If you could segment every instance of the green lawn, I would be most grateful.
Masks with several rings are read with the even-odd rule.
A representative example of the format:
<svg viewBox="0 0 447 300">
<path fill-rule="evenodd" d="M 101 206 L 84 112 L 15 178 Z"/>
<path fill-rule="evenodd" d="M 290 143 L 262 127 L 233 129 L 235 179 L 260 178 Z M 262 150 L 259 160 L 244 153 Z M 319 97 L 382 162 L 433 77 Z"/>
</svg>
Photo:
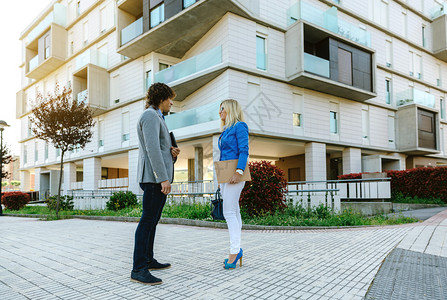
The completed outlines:
<svg viewBox="0 0 447 300">
<path fill-rule="evenodd" d="M 289 207 L 284 210 L 271 215 L 255 216 L 249 216 L 243 210 L 241 213 L 244 224 L 280 226 L 350 226 L 373 225 L 391 225 L 418 222 L 418 219 L 401 216 L 388 217 L 384 215 L 378 215 L 371 217 L 367 217 L 351 210 L 346 210 L 338 214 L 333 213 L 324 207 L 319 207 L 312 210 L 307 210 L 300 207 Z M 176 204 L 166 205 L 163 211 L 162 217 L 167 218 L 180 218 L 213 221 L 210 215 L 210 204 L 202 204 L 198 203 L 188 204 L 184 203 L 182 204 Z M 126 208 L 118 211 L 106 210 L 83 210 L 61 211 L 60 214 L 61 218 L 77 215 L 100 216 L 140 217 L 142 211 L 141 206 L 130 208 Z M 18 211 L 5 210 L 4 213 L 15 214 L 32 214 L 47 215 L 46 219 L 51 220 L 55 219 L 55 215 L 54 211 L 50 211 L 46 206 L 28 206 Z"/>
</svg>

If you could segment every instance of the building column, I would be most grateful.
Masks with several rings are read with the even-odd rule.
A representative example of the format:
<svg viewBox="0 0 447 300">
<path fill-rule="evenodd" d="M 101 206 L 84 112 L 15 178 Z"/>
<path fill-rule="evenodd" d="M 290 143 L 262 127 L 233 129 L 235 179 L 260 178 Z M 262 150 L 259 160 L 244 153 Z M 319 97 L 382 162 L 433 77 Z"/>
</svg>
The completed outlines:
<svg viewBox="0 0 447 300">
<path fill-rule="evenodd" d="M 30 172 L 28 171 L 20 171 L 20 180 L 21 184 L 20 189 L 22 191 L 29 191 L 30 189 Z"/>
<path fill-rule="evenodd" d="M 305 167 L 306 181 L 326 181 L 327 177 L 326 168 L 326 145 L 321 143 L 312 142 L 305 145 Z"/>
<path fill-rule="evenodd" d="M 83 161 L 83 190 L 97 190 L 98 188 L 98 182 L 101 178 L 101 159 L 99 158 L 93 157 L 95 158 L 91 158 L 85 159 Z"/>
<path fill-rule="evenodd" d="M 343 174 L 357 173 L 361 173 L 362 171 L 361 149 L 357 148 L 345 148 L 342 153 L 343 157 Z"/>
<path fill-rule="evenodd" d="M 194 167 L 195 181 L 202 181 L 203 179 L 203 148 L 200 146 L 195 146 L 194 148 L 195 152 Z"/>
<path fill-rule="evenodd" d="M 137 177 L 138 161 L 139 149 L 134 149 L 136 150 L 132 150 L 128 151 L 128 190 L 138 195 L 142 195 L 143 193 L 139 185 L 138 179 Z"/>
<path fill-rule="evenodd" d="M 195 181 L 195 160 L 193 159 L 188 159 L 188 181 Z"/>
<path fill-rule="evenodd" d="M 71 187 L 71 183 L 77 181 L 76 170 L 76 164 L 72 163 L 64 163 L 63 170 L 63 186 L 62 186 L 65 196 L 68 192 L 68 191 L 72 189 Z"/>
<path fill-rule="evenodd" d="M 41 172 L 46 169 L 42 168 L 35 168 L 35 185 L 34 190 L 38 192 L 39 192 L 39 200 L 43 200 L 43 190 L 41 190 L 42 185 L 41 182 Z"/>
</svg>

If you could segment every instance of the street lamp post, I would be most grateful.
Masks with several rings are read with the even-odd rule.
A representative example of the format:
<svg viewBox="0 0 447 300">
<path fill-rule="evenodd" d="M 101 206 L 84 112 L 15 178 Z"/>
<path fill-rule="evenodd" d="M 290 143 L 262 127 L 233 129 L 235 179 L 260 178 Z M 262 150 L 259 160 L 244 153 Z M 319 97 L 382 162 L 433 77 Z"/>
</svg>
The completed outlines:
<svg viewBox="0 0 447 300">
<path fill-rule="evenodd" d="M 3 131 L 5 127 L 9 127 L 9 126 L 5 121 L 1 120 L 0 121 L 0 216 L 4 215 L 3 214 L 2 206 L 1 202 L 2 192 L 2 182 L 3 176 L 2 178 L 3 170 Z"/>
</svg>

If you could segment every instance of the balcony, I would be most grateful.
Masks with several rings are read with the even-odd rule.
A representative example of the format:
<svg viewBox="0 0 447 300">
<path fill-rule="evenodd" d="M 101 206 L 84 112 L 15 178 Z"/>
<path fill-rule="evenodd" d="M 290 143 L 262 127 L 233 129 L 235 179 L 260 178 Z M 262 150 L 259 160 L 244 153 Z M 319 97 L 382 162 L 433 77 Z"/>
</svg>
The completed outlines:
<svg viewBox="0 0 447 300">
<path fill-rule="evenodd" d="M 289 83 L 301 87 L 340 97 L 362 102 L 375 97 L 374 75 L 375 71 L 374 62 L 374 51 L 359 44 L 352 44 L 348 40 L 339 37 L 332 32 L 305 22 L 298 20 L 288 27 L 285 40 L 286 68 L 286 77 Z"/>
<path fill-rule="evenodd" d="M 166 116 L 166 123 L 169 129 L 169 130 L 184 129 L 183 133 L 187 133 L 191 131 L 191 126 L 203 125 L 210 122 L 220 120 L 218 112 L 220 105 L 220 101 L 211 103 L 195 108 L 179 112 L 174 113 Z M 208 126 L 201 127 L 203 130 L 211 128 L 219 129 L 218 123 L 216 123 L 216 126 Z M 195 129 L 194 132 L 198 132 Z"/>
<path fill-rule="evenodd" d="M 413 88 L 397 93 L 396 92 L 396 96 L 397 106 L 402 106 L 410 104 L 416 104 L 424 106 L 430 108 L 434 109 L 435 107 L 435 96 L 423 91 Z"/>
<path fill-rule="evenodd" d="M 67 33 L 64 27 L 54 23 L 52 23 L 48 32 L 45 33 L 26 46 L 25 53 L 26 53 L 28 70 L 25 76 L 34 79 L 39 80 L 46 76 L 65 63 L 67 52 Z"/>
<path fill-rule="evenodd" d="M 117 17 L 118 21 L 117 28 L 118 42 L 119 40 L 117 52 L 131 58 L 137 58 L 154 51 L 158 53 L 178 58 L 182 58 L 189 49 L 195 44 L 228 12 L 229 12 L 251 19 L 252 15 L 245 6 L 242 6 L 238 0 L 200 0 L 186 8 L 177 12 L 172 12 L 165 9 L 165 20 L 155 27 L 151 28 L 147 22 L 150 20 L 143 17 L 142 22 L 139 20 L 143 15 L 143 7 L 139 4 L 142 0 L 119 1 Z"/>
<path fill-rule="evenodd" d="M 177 94 L 176 100 L 181 101 L 189 95 L 215 78 L 224 71 L 222 64 L 222 46 L 218 46 L 172 66 L 155 74 L 154 78 L 155 82 L 160 82 L 168 84 L 173 87 Z"/>
<path fill-rule="evenodd" d="M 108 58 L 107 54 L 101 52 L 93 49 L 89 49 L 80 55 L 76 57 L 75 65 L 75 69 L 78 70 L 82 68 L 88 64 L 93 64 L 103 68 L 106 69 L 108 68 Z"/>
<path fill-rule="evenodd" d="M 443 5 L 437 5 L 431 9 L 430 10 L 430 15 L 432 19 L 434 19 L 438 18 L 438 17 L 446 14 L 447 10 L 447 4 L 445 3 L 441 4 Z"/>
<path fill-rule="evenodd" d="M 66 18 L 67 14 L 65 6 L 59 3 L 53 5 L 53 10 L 36 26 L 28 33 L 24 39 L 26 45 L 33 41 L 49 28 L 52 23 L 54 23 L 64 27 L 66 26 Z"/>
<path fill-rule="evenodd" d="M 77 101 L 81 101 L 89 105 L 93 112 L 93 116 L 97 116 L 103 114 L 108 107 L 109 95 L 109 73 L 104 69 L 96 65 L 90 63 L 73 73 L 72 91 L 74 96 Z"/>
<path fill-rule="evenodd" d="M 26 95 L 26 93 L 22 90 L 21 90 L 16 93 L 16 118 L 19 119 L 23 114 L 27 112 Z"/>
<path fill-rule="evenodd" d="M 447 16 L 444 12 L 446 11 L 444 9 L 442 14 L 440 14 L 437 18 L 433 20 L 432 25 L 432 42 L 433 52 L 434 56 L 446 62 L 447 62 Z"/>
<path fill-rule="evenodd" d="M 400 106 L 396 114 L 396 146 L 398 150 L 410 155 L 418 155 L 435 154 L 439 153 L 439 121 L 438 112 L 432 109 L 420 107 L 417 103 Z"/>
<path fill-rule="evenodd" d="M 350 40 L 368 47 L 372 46 L 371 45 L 370 33 L 363 29 L 338 18 L 337 13 L 337 7 L 332 7 L 325 11 L 319 9 L 303 1 L 298 1 L 287 10 L 287 24 L 291 25 L 297 21 L 302 20 L 318 26 L 344 37 Z"/>
</svg>

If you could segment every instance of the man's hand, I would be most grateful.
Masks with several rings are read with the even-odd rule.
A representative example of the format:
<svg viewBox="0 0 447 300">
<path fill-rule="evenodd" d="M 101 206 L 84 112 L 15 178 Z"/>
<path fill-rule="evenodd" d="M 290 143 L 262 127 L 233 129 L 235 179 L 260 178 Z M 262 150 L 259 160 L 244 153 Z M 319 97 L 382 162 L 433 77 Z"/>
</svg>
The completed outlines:
<svg viewBox="0 0 447 300">
<path fill-rule="evenodd" d="M 161 192 L 166 195 L 170 193 L 171 191 L 171 185 L 169 181 L 167 180 L 162 182 L 161 183 Z"/>
<path fill-rule="evenodd" d="M 235 173 L 230 179 L 229 183 L 232 184 L 236 184 L 236 183 L 240 182 L 240 180 L 242 176 L 241 174 L 237 173 Z"/>
<path fill-rule="evenodd" d="M 173 158 L 176 158 L 179 154 L 180 153 L 180 149 L 177 147 L 172 147 L 171 145 L 171 153 Z"/>
</svg>

